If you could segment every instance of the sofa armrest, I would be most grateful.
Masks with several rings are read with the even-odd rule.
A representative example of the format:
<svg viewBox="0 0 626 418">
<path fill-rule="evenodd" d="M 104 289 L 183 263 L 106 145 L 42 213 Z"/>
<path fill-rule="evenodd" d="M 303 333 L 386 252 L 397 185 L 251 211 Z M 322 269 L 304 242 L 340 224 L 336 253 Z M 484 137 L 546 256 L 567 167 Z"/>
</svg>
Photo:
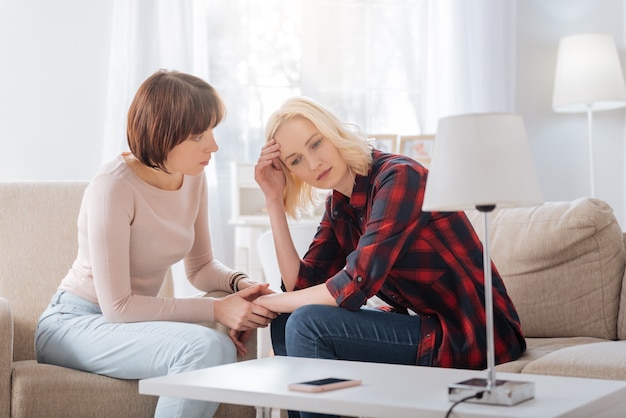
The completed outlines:
<svg viewBox="0 0 626 418">
<path fill-rule="evenodd" d="M 252 332 L 249 339 L 246 344 L 247 349 L 248 347 L 248 352 L 245 357 L 241 357 L 237 360 L 241 361 L 253 359 L 257 359 L 257 332 Z M 229 330 L 226 326 L 218 322 L 210 322 L 201 324 L 215 329 L 228 334 Z M 219 291 L 214 291 L 202 295 L 202 297 L 211 297 L 220 298 L 229 295 L 229 292 Z"/>
<path fill-rule="evenodd" d="M 11 379 L 13 356 L 13 320 L 11 306 L 7 299 L 0 297 L 0 417 L 10 417 Z"/>
</svg>

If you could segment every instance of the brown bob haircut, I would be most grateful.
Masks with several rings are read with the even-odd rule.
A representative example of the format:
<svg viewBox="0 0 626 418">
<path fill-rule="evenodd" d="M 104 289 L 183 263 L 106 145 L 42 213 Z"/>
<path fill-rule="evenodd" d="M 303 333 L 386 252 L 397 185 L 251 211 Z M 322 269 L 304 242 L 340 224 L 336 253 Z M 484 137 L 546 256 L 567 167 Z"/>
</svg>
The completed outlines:
<svg viewBox="0 0 626 418">
<path fill-rule="evenodd" d="M 167 172 L 165 164 L 169 152 L 177 145 L 188 139 L 218 125 L 225 116 L 225 106 L 217 92 L 210 84 L 195 76 L 175 71 L 159 70 L 144 81 L 139 88 L 129 108 L 127 122 L 127 141 L 133 155 L 146 166 Z"/>
</svg>

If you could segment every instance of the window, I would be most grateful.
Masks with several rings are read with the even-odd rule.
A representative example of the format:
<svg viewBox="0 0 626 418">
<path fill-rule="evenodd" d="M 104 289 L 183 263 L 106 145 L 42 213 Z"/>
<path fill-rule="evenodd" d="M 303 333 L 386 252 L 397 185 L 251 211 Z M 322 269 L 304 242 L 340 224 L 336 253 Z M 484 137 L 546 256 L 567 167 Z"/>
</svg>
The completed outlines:
<svg viewBox="0 0 626 418">
<path fill-rule="evenodd" d="M 218 161 L 223 165 L 232 161 L 255 161 L 264 140 L 264 124 L 271 113 L 287 98 L 294 95 L 309 96 L 334 110 L 343 118 L 358 125 L 366 132 L 394 132 L 419 133 L 426 55 L 426 0 L 267 0 L 259 1 L 239 0 L 217 1 L 210 1 L 207 14 L 209 66 L 209 80 L 223 96 L 228 105 L 228 117 L 219 132 L 220 150 Z M 218 170 L 221 179 L 227 180 L 228 168 L 222 165 Z"/>
</svg>

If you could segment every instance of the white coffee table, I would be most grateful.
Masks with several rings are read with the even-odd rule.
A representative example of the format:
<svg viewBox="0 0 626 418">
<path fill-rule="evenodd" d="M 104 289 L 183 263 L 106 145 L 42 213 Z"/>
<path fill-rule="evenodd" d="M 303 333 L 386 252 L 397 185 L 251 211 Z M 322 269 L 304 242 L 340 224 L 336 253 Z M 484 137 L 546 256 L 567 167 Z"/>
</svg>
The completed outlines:
<svg viewBox="0 0 626 418">
<path fill-rule="evenodd" d="M 266 412 L 271 408 L 301 410 L 359 417 L 402 418 L 413 416 L 443 418 L 452 404 L 447 399 L 447 385 L 475 377 L 484 377 L 484 372 L 466 370 L 327 360 L 317 360 L 276 356 L 241 362 L 169 376 L 140 380 L 139 392 L 143 394 L 171 396 L 260 407 Z M 463 403 L 454 408 L 454 417 L 626 417 L 626 382 L 620 381 L 499 373 L 497 379 L 532 381 L 535 385 L 535 398 L 514 406 L 499 406 Z M 290 391 L 286 388 L 289 383 L 325 377 L 357 378 L 362 380 L 361 386 L 322 393 L 310 394 Z"/>
</svg>

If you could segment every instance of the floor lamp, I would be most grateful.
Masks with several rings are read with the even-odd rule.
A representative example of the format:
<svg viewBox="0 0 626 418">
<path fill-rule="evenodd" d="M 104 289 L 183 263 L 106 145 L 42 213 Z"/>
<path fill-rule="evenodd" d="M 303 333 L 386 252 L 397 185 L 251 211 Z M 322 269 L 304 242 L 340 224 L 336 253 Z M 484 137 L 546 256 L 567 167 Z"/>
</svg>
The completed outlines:
<svg viewBox="0 0 626 418">
<path fill-rule="evenodd" d="M 591 193 L 591 197 L 595 197 L 595 190 L 592 135 L 593 131 L 593 112 L 597 111 L 617 109 L 626 106 L 626 90 L 619 58 L 614 39 L 610 34 L 596 33 L 584 33 L 565 37 L 560 40 L 557 58 L 553 98 L 553 108 L 555 112 L 564 113 L 587 113 L 587 129 Z"/>
<path fill-rule="evenodd" d="M 523 121 L 519 115 L 503 113 L 485 113 L 453 116 L 441 119 L 438 125 L 432 158 L 426 186 L 423 210 L 444 212 L 477 209 L 482 212 L 484 225 L 483 250 L 487 354 L 487 379 L 478 378 L 450 385 L 448 391 L 450 401 L 459 401 L 469 397 L 466 401 L 502 405 L 512 405 L 534 397 L 534 386 L 532 382 L 496 380 L 493 311 L 492 275 L 489 245 L 488 215 L 494 208 L 525 206 L 540 204 L 542 200 L 526 137 Z"/>
</svg>

